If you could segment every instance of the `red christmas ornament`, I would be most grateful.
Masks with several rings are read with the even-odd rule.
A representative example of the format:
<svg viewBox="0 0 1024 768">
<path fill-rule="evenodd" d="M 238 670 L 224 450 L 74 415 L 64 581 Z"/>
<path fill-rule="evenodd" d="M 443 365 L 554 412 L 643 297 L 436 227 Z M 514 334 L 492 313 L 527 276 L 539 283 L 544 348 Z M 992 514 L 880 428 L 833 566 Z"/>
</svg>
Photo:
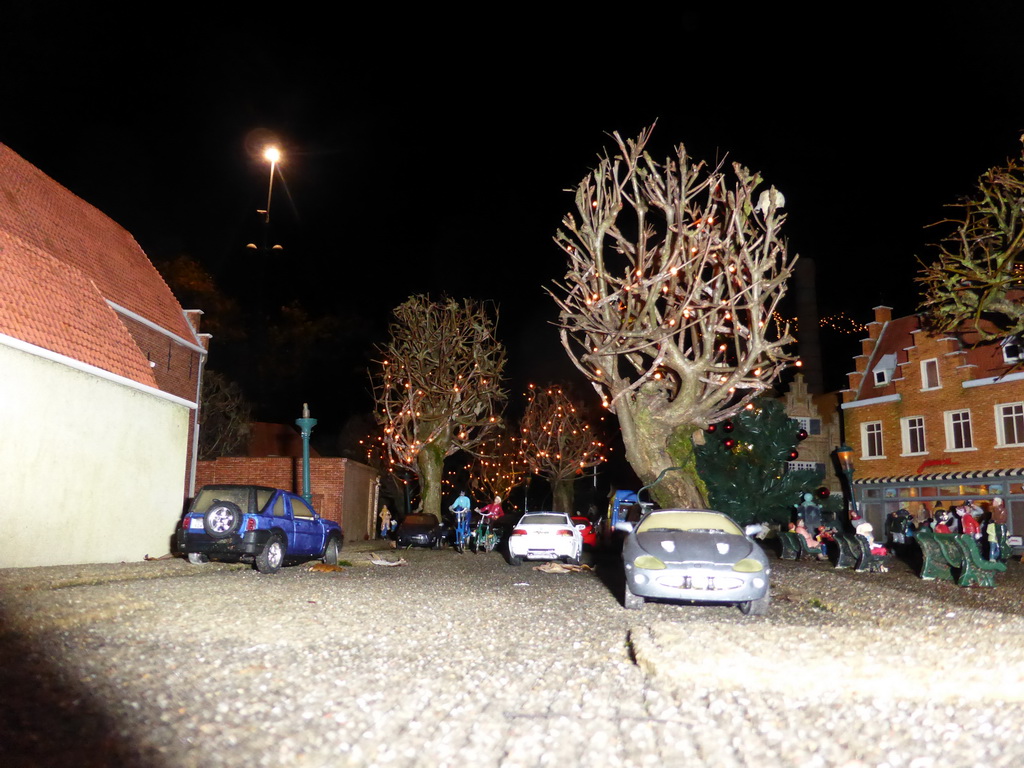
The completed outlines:
<svg viewBox="0 0 1024 768">
<path fill-rule="evenodd" d="M 727 421 L 722 424 L 722 428 L 724 432 L 729 433 L 733 432 L 734 426 L 731 421 Z"/>
<path fill-rule="evenodd" d="M 831 492 L 829 488 L 825 487 L 820 487 L 816 492 L 818 497 L 822 499 L 827 499 L 830 495 Z"/>
<path fill-rule="evenodd" d="M 717 429 L 717 425 L 713 424 L 709 424 L 706 430 L 706 431 L 710 433 L 714 433 Z"/>
<path fill-rule="evenodd" d="M 796 433 L 796 437 L 798 441 L 803 441 L 808 437 L 808 433 L 805 429 L 801 429 Z"/>
<path fill-rule="evenodd" d="M 736 446 L 737 442 L 736 440 L 730 438 L 723 441 L 723 444 L 727 449 L 732 450 Z"/>
<path fill-rule="evenodd" d="M 788 455 L 789 460 L 794 460 L 798 458 L 799 457 L 799 453 L 795 450 L 791 450 Z"/>
</svg>

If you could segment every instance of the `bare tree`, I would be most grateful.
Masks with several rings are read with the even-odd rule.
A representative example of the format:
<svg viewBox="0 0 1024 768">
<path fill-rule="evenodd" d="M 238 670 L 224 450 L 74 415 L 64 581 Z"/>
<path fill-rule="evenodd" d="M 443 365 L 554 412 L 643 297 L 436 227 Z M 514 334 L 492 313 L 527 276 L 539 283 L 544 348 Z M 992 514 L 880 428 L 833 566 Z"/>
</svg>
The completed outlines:
<svg viewBox="0 0 1024 768">
<path fill-rule="evenodd" d="M 959 331 L 965 325 L 978 332 L 984 341 L 1015 335 L 1024 336 L 1024 305 L 1021 301 L 1024 246 L 1024 164 L 1011 158 L 1005 165 L 991 168 L 978 179 L 975 193 L 949 206 L 959 213 L 937 225 L 951 225 L 953 231 L 937 244 L 940 256 L 933 264 L 924 267 L 918 281 L 925 289 L 921 308 L 939 331 Z"/>
<path fill-rule="evenodd" d="M 558 384 L 539 389 L 530 383 L 527 404 L 520 427 L 523 451 L 531 472 L 545 477 L 551 486 L 554 510 L 574 514 L 574 481 L 585 469 L 596 466 L 605 460 L 603 453 L 604 446 L 595 436 L 580 406 Z"/>
<path fill-rule="evenodd" d="M 529 476 L 530 470 L 522 451 L 521 440 L 516 436 L 503 431 L 489 438 L 477 447 L 478 454 L 473 457 L 469 468 L 470 478 L 470 486 L 475 496 L 489 499 L 498 496 L 507 499 L 513 489 L 524 483 Z"/>
<path fill-rule="evenodd" d="M 628 142 L 613 134 L 618 153 L 600 156 L 598 165 L 577 185 L 574 212 L 566 215 L 554 239 L 568 257 L 568 273 L 551 293 L 560 308 L 561 341 L 573 362 L 591 381 L 607 408 L 618 416 L 628 461 L 644 483 L 654 482 L 664 471 L 676 466 L 652 492 L 662 504 L 706 506 L 706 491 L 696 472 L 693 443 L 706 425 L 729 418 L 766 388 L 793 361 L 783 348 L 792 341 L 788 326 L 772 322 L 796 260 L 781 237 L 783 195 L 772 187 L 753 198 L 761 177 L 734 163 L 732 182 L 722 170 L 692 161 L 681 144 L 661 165 L 645 151 L 651 128 Z"/>
<path fill-rule="evenodd" d="M 507 396 L 500 386 L 506 358 L 504 347 L 494 337 L 495 324 L 483 303 L 468 299 L 462 303 L 450 298 L 435 301 L 417 294 L 395 309 L 390 329 L 390 341 L 379 350 L 383 356 L 373 381 L 377 415 L 392 466 L 410 469 L 419 475 L 422 511 L 440 515 L 443 459 L 461 450 L 471 452 L 500 426 L 500 410 Z"/>
<path fill-rule="evenodd" d="M 206 460 L 235 455 L 244 452 L 251 428 L 251 406 L 239 385 L 217 372 L 207 368 L 203 376 L 200 413 L 201 423 L 199 438 L 199 459 Z"/>
</svg>

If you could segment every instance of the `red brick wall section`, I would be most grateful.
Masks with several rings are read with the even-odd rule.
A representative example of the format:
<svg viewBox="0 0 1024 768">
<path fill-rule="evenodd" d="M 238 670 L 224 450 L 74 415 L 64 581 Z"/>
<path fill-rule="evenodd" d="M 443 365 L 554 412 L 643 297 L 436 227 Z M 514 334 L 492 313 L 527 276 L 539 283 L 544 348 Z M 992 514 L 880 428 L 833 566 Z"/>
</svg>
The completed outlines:
<svg viewBox="0 0 1024 768">
<path fill-rule="evenodd" d="M 236 458 L 221 458 L 211 461 L 199 461 L 197 468 L 197 488 L 209 484 L 225 483 L 238 484 L 256 484 L 280 488 L 301 494 L 302 472 L 302 459 L 285 457 L 253 458 L 240 457 Z M 346 540 L 361 540 L 371 532 L 362 529 L 352 518 L 344 520 L 346 468 L 349 460 L 340 458 L 310 458 L 310 471 L 314 507 L 323 517 L 342 523 Z"/>
</svg>

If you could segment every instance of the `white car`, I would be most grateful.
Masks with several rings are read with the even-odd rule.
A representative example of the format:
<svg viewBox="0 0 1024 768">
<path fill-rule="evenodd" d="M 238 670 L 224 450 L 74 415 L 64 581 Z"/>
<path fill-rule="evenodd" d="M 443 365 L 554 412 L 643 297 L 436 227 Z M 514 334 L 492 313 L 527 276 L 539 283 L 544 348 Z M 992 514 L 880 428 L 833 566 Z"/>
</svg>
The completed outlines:
<svg viewBox="0 0 1024 768">
<path fill-rule="evenodd" d="M 555 560 L 560 559 L 569 564 L 579 565 L 583 549 L 582 534 L 567 514 L 556 512 L 536 512 L 524 514 L 512 531 L 508 539 L 509 561 L 510 565 L 520 565 L 523 560 Z"/>
</svg>

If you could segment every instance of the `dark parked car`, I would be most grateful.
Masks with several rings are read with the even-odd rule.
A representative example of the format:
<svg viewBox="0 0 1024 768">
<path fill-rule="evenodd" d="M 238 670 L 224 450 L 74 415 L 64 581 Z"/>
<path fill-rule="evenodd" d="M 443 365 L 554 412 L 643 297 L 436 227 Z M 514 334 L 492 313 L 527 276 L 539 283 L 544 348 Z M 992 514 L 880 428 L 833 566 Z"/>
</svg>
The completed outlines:
<svg viewBox="0 0 1024 768">
<path fill-rule="evenodd" d="M 320 559 L 329 564 L 337 564 L 343 540 L 343 531 L 336 522 L 322 518 L 303 498 L 287 491 L 255 485 L 209 485 L 203 487 L 196 496 L 177 533 L 178 548 L 194 564 L 203 563 L 213 559 L 234 562 L 252 562 L 261 573 L 274 573 L 284 564 Z"/>
<path fill-rule="evenodd" d="M 434 514 L 411 514 L 406 516 L 397 529 L 395 535 L 397 548 L 403 548 L 413 546 L 434 548 L 438 549 L 446 546 L 450 541 L 450 528 L 444 523 L 440 522 Z"/>
<path fill-rule="evenodd" d="M 625 574 L 624 607 L 631 610 L 642 607 L 646 598 L 736 604 L 744 614 L 760 615 L 767 612 L 770 600 L 769 583 L 770 567 L 764 551 L 729 516 L 710 510 L 654 510 L 646 513 L 637 523 L 619 522 L 615 529 L 627 533 L 622 552 Z"/>
</svg>

